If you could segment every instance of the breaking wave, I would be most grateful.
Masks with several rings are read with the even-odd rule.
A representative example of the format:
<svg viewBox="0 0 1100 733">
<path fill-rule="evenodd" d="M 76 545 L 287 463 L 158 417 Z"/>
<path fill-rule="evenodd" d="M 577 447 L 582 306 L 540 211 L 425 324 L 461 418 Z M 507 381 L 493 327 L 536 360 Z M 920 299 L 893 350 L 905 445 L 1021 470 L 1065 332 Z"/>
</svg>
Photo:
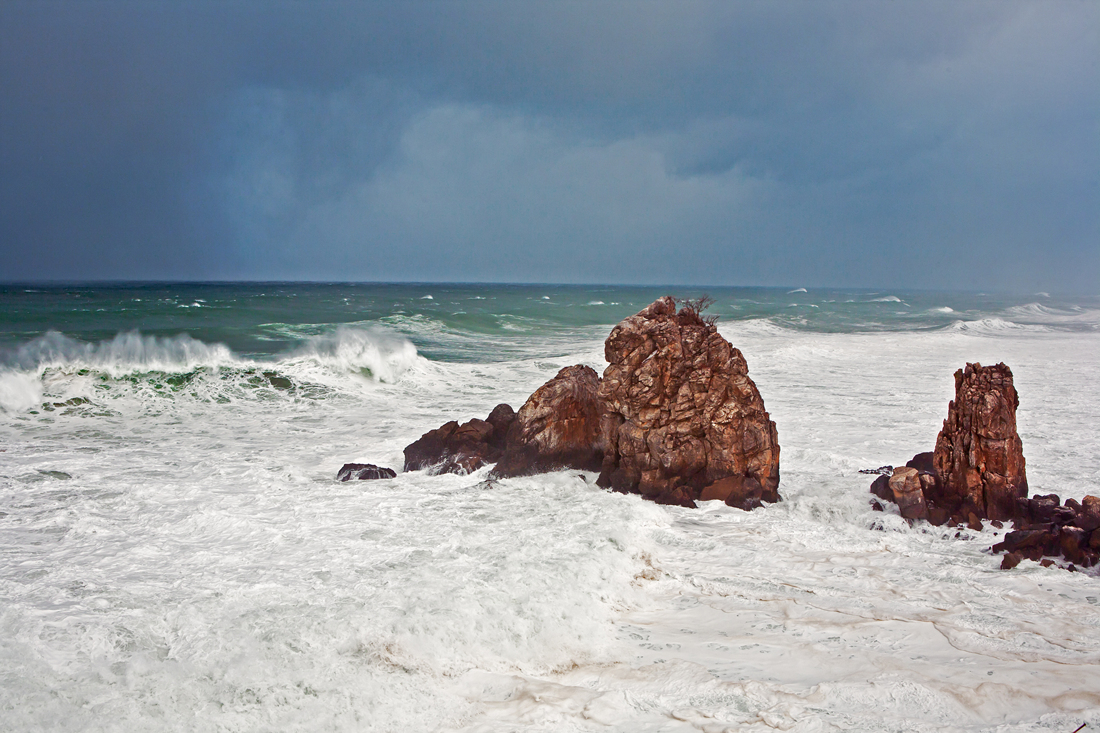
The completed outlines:
<svg viewBox="0 0 1100 733">
<path fill-rule="evenodd" d="M 1043 326 L 1022 324 L 998 318 L 985 318 L 972 321 L 955 320 L 945 330 L 978 335 L 996 335 L 1017 334 L 1029 332 L 1035 333 L 1048 332 L 1052 329 Z"/>
<path fill-rule="evenodd" d="M 235 354 L 224 343 L 209 344 L 185 334 L 163 338 L 129 331 L 97 343 L 84 342 L 52 331 L 0 356 L 0 410 L 10 413 L 36 408 L 72 407 L 102 402 L 105 392 L 122 384 L 139 391 L 168 396 L 184 393 L 215 401 L 230 401 L 234 395 L 272 392 L 308 396 L 349 385 L 349 378 L 358 382 L 393 383 L 421 360 L 414 345 L 406 339 L 379 330 L 339 327 L 335 331 L 306 337 L 295 350 L 270 360 L 249 359 Z"/>
</svg>

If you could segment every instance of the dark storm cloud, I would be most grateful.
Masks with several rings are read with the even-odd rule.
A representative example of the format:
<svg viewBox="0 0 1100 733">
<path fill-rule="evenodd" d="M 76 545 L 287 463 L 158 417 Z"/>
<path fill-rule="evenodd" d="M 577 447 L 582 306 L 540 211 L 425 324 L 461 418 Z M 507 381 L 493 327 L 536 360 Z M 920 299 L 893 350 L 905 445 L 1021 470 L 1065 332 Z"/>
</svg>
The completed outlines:
<svg viewBox="0 0 1100 733">
<path fill-rule="evenodd" d="M 0 279 L 89 278 L 266 278 L 611 281 L 877 285 L 1094 290 L 1099 271 L 1100 10 L 1088 3 L 278 3 L 8 3 L 0 7 Z"/>
</svg>

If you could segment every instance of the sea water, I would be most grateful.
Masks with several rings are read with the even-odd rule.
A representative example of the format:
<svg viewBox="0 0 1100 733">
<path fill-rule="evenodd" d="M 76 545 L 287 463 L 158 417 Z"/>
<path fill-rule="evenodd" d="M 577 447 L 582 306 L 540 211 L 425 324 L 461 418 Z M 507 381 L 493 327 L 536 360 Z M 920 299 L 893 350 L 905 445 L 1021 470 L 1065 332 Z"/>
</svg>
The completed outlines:
<svg viewBox="0 0 1100 733">
<path fill-rule="evenodd" d="M 484 417 L 500 401 L 515 407 L 562 366 L 581 363 L 603 370 L 603 341 L 613 324 L 665 293 L 695 298 L 701 289 L 523 286 L 212 284 L 93 287 L 8 286 L 0 290 L 0 729 L 16 731 L 1065 731 L 1100 728 L 1100 576 L 1024 563 L 1007 572 L 989 549 L 1006 530 L 910 526 L 893 509 L 872 512 L 864 469 L 899 463 L 933 446 L 953 391 L 953 372 L 968 362 L 1009 364 L 1020 396 L 1018 419 L 1032 492 L 1100 496 L 1100 299 L 978 294 L 711 288 L 721 333 L 742 351 L 780 434 L 782 502 L 748 513 L 711 501 L 695 509 L 660 506 L 599 489 L 592 474 L 570 471 L 490 482 L 485 469 L 469 476 L 399 473 L 395 480 L 336 482 L 344 462 L 369 462 L 401 470 L 403 447 L 446 420 Z"/>
</svg>

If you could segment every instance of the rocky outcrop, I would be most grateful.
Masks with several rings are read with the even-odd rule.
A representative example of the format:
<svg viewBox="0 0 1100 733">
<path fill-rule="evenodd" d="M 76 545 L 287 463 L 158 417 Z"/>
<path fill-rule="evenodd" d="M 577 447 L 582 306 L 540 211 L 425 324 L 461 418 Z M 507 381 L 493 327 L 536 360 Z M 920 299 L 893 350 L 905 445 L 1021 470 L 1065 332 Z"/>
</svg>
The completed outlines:
<svg viewBox="0 0 1100 733">
<path fill-rule="evenodd" d="M 948 406 L 948 416 L 938 437 L 934 453 L 933 466 L 938 491 L 935 502 L 953 514 L 967 515 L 972 512 L 982 518 L 1009 520 L 1017 515 L 1017 499 L 1027 497 L 1027 482 L 1021 441 L 1016 428 L 1016 412 L 1019 402 L 1010 368 L 1002 363 L 987 368 L 975 363 L 955 372 L 956 397 Z"/>
<path fill-rule="evenodd" d="M 503 454 L 492 472 L 492 477 L 499 478 L 531 474 L 565 468 L 597 471 L 602 464 L 603 444 L 600 433 L 599 376 L 590 366 L 570 366 L 559 371 L 557 375 L 533 393 L 517 413 L 507 433 Z"/>
<path fill-rule="evenodd" d="M 1009 367 L 1002 363 L 991 367 L 969 364 L 955 373 L 956 396 L 948 405 L 948 415 L 938 436 L 935 451 L 917 454 L 904 468 L 892 469 L 888 479 L 882 475 L 871 485 L 871 492 L 880 498 L 897 503 L 906 519 L 925 519 L 938 526 L 949 522 L 979 526 L 982 520 L 1003 521 L 1026 517 L 1026 511 L 1020 509 L 1020 500 L 1027 501 L 1027 484 L 1022 444 L 1016 429 L 1015 415 L 1019 402 Z"/>
<path fill-rule="evenodd" d="M 605 357 L 609 363 L 599 387 L 603 457 L 599 484 L 619 491 L 641 493 L 644 497 L 667 503 L 694 504 L 694 500 L 717 499 L 746 509 L 779 499 L 779 446 L 775 424 L 771 421 L 742 354 L 719 334 L 713 322 L 703 319 L 691 304 L 677 311 L 674 299 L 665 296 L 615 327 L 605 342 Z"/>
<path fill-rule="evenodd" d="M 460 425 L 457 421 L 451 421 L 434 430 L 429 431 L 404 449 L 404 471 L 409 471 L 426 469 L 434 473 L 454 473 L 462 475 L 469 474 L 488 464 L 498 461 L 502 455 L 509 428 L 515 419 L 515 413 L 508 404 L 499 404 L 485 420 L 473 419 Z"/>
<path fill-rule="evenodd" d="M 677 311 L 675 299 L 665 296 L 615 327 L 605 342 L 605 355 L 609 363 L 602 380 L 590 366 L 568 366 L 538 389 L 513 416 L 507 405 L 500 405 L 487 420 L 472 420 L 461 425 L 453 421 L 427 433 L 405 449 L 405 470 L 468 473 L 497 460 L 490 478 L 502 478 L 568 468 L 601 472 L 597 483 L 621 492 L 636 493 L 659 503 L 694 506 L 697 500 L 718 500 L 746 510 L 779 499 L 779 448 L 775 424 L 771 421 L 741 353 L 719 335 L 712 319 L 700 317 L 706 301 L 689 301 Z"/>
<path fill-rule="evenodd" d="M 337 481 L 387 479 L 396 477 L 396 472 L 392 469 L 381 467 L 371 464 L 363 464 L 349 463 L 343 465 L 338 472 L 337 477 Z"/>
<path fill-rule="evenodd" d="M 1026 558 L 1052 566 L 1058 556 L 1067 560 L 1069 569 L 1094 566 L 1100 561 L 1100 498 L 1088 496 L 1081 503 L 1069 498 L 1064 505 L 1056 494 L 1027 497 L 1027 481 L 1021 440 L 1016 429 L 1016 412 L 1019 402 L 1010 368 L 1002 363 L 987 368 L 975 363 L 955 372 L 956 396 L 948 405 L 948 416 L 938 437 L 934 452 L 916 454 L 903 468 L 870 469 L 864 473 L 884 473 L 871 484 L 871 494 L 898 505 L 902 517 L 910 520 L 925 519 L 934 524 L 964 525 L 979 532 L 987 520 L 1000 529 L 1007 520 L 1014 526 L 991 551 L 1006 553 L 1001 568 L 1012 568 Z"/>
</svg>

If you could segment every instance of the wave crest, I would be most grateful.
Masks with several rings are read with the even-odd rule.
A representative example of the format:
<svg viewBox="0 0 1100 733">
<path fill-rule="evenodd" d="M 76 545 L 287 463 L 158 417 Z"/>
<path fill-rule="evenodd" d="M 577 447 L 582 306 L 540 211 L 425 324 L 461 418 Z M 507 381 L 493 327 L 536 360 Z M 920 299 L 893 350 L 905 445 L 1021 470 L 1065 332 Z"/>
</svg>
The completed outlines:
<svg viewBox="0 0 1100 733">
<path fill-rule="evenodd" d="M 227 346 L 220 344 L 208 344 L 184 334 L 172 337 L 147 336 L 135 331 L 120 333 L 110 340 L 93 343 L 82 342 L 55 331 L 51 331 L 19 347 L 10 361 L 10 366 L 25 371 L 39 371 L 49 368 L 89 368 L 117 377 L 138 372 L 160 371 L 165 372 L 190 371 L 202 366 L 219 366 L 232 364 L 239 361 Z"/>
<path fill-rule="evenodd" d="M 954 332 L 982 335 L 998 335 L 1028 332 L 1047 332 L 1051 330 L 1043 326 L 1021 324 L 997 318 L 986 318 L 972 321 L 955 320 L 945 329 Z"/>
<path fill-rule="evenodd" d="M 0 412 L 15 413 L 38 408 L 49 409 L 52 401 L 76 398 L 97 402 L 123 394 L 171 397 L 186 394 L 201 400 L 251 399 L 250 394 L 266 399 L 277 393 L 288 398 L 322 396 L 333 391 L 355 393 L 365 382 L 393 383 L 421 359 L 414 345 L 404 338 L 376 329 L 359 329 L 340 326 L 333 332 L 308 336 L 297 349 L 273 360 L 255 360 L 237 356 L 226 344 L 209 344 L 185 334 L 164 338 L 129 331 L 97 343 L 84 342 L 51 331 L 0 357 Z"/>
</svg>

